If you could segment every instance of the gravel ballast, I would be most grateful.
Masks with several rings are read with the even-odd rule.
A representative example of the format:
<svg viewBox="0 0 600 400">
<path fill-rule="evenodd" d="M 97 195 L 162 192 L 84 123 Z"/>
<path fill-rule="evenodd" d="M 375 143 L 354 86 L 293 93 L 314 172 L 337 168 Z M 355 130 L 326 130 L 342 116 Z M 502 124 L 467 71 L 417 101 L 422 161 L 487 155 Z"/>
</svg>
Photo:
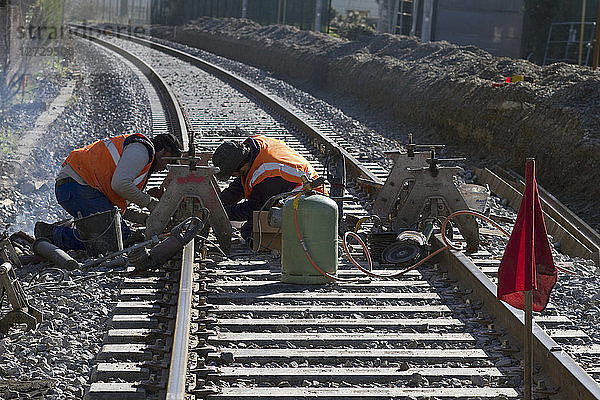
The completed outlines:
<svg viewBox="0 0 600 400">
<path fill-rule="evenodd" d="M 59 271 L 46 269 L 48 264 L 34 264 L 15 271 L 27 295 L 29 303 L 44 313 L 44 321 L 34 330 L 24 333 L 19 330 L 11 330 L 8 335 L 0 335 L 0 398 L 5 399 L 23 398 L 27 392 L 32 398 L 52 400 L 82 399 L 92 367 L 100 347 L 110 312 L 116 300 L 121 279 L 120 273 L 96 268 L 86 273 L 74 271 L 65 276 Z M 13 192 L 4 197 L 6 205 L 0 207 L 0 217 L 10 233 L 22 231 L 32 235 L 35 221 L 55 222 L 69 216 L 57 203 L 54 194 L 54 179 L 63 161 L 71 150 L 101 138 L 129 132 L 149 133 L 151 128 L 149 105 L 143 86 L 129 67 L 96 46 L 84 41 L 77 41 L 74 78 L 77 82 L 67 108 L 48 128 L 45 136 L 39 141 L 21 169 L 26 175 L 16 176 L 6 169 L 13 181 Z M 26 382 L 17 385 L 14 381 Z M 2 314 L 9 310 L 4 307 Z"/>
</svg>

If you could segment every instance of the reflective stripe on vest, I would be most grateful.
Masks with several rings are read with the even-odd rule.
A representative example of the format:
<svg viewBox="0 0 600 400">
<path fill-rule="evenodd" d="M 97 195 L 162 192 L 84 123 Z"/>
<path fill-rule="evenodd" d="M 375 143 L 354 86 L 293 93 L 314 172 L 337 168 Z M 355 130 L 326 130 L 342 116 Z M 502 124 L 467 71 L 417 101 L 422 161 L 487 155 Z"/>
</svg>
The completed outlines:
<svg viewBox="0 0 600 400">
<path fill-rule="evenodd" d="M 297 177 L 300 177 L 307 174 L 304 170 L 299 170 L 289 165 L 271 162 L 262 164 L 253 174 L 250 180 L 249 184 L 251 187 L 254 186 L 254 182 L 265 172 L 278 170 L 290 175 Z"/>
<path fill-rule="evenodd" d="M 265 179 L 273 177 L 280 177 L 292 183 L 296 184 L 295 190 L 301 189 L 303 185 L 301 178 L 304 174 L 309 178 L 313 179 L 318 176 L 311 164 L 304 157 L 280 140 L 267 137 L 263 135 L 257 135 L 250 138 L 259 146 L 259 151 L 249 169 L 245 180 L 241 179 L 244 190 L 244 197 L 249 199 L 253 188 Z"/>
<path fill-rule="evenodd" d="M 107 138 L 106 139 L 102 139 L 103 144 L 104 143 L 108 150 L 114 162 L 115 166 L 117 165 L 120 159 L 121 155 L 114 144 L 111 139 Z"/>
<path fill-rule="evenodd" d="M 102 141 L 107 148 L 113 160 L 116 168 L 121 157 L 121 154 L 116 147 L 114 143 L 110 138 L 102 139 Z M 147 171 L 141 173 L 138 177 L 133 180 L 133 184 L 137 186 L 144 180 L 147 175 Z"/>
</svg>

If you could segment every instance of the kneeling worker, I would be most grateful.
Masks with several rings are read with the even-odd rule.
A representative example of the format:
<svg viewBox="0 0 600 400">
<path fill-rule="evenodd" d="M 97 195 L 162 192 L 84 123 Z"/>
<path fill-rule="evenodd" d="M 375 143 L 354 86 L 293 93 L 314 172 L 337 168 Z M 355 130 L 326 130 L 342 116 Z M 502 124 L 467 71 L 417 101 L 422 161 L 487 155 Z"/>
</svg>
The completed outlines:
<svg viewBox="0 0 600 400">
<path fill-rule="evenodd" d="M 162 157 L 178 157 L 182 154 L 180 145 L 172 135 L 166 134 L 156 135 L 150 139 L 141 134 L 126 134 L 97 141 L 85 147 L 74 150 L 67 157 L 56 179 L 55 193 L 58 203 L 74 218 L 86 217 L 93 214 L 110 210 L 117 206 L 123 214 L 129 201 L 152 211 L 158 202 L 157 199 L 142 191 L 150 174 L 155 171 L 163 170 L 168 162 Z M 34 229 L 35 238 L 45 237 L 63 250 L 80 250 L 85 248 L 71 226 L 56 226 L 42 222 L 37 222 Z M 123 221 L 122 228 L 123 240 L 129 236 L 130 230 Z"/>
<path fill-rule="evenodd" d="M 287 192 L 302 189 L 302 182 L 301 177 L 305 175 L 312 180 L 318 176 L 315 170 L 308 161 L 297 152 L 280 140 L 267 137 L 262 134 L 250 137 L 243 141 L 225 141 L 214 152 L 212 158 L 212 164 L 220 168 L 220 172 L 215 175 L 218 180 L 225 181 L 234 176 L 235 178 L 228 188 L 221 192 L 220 198 L 231 221 L 247 221 L 242 225 L 241 232 L 242 237 L 251 245 L 253 225 L 253 212 L 261 210 L 266 202 L 273 196 Z M 323 193 L 324 187 L 320 186 L 317 190 Z M 243 198 L 247 201 L 240 202 Z"/>
</svg>

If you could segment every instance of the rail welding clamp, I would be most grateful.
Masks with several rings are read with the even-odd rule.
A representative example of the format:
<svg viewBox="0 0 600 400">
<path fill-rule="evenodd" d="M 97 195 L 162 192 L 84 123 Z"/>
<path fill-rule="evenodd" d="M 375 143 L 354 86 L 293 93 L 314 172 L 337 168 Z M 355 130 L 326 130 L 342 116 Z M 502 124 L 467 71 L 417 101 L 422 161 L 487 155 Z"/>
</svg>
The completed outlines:
<svg viewBox="0 0 600 400">
<path fill-rule="evenodd" d="M 439 162 L 456 161 L 461 161 L 463 158 L 445 159 L 436 158 L 436 149 L 443 148 L 443 145 L 420 145 L 412 143 L 412 135 L 409 135 L 409 142 L 406 146 L 407 151 L 404 155 L 398 151 L 385 153 L 393 157 L 394 165 L 383 187 L 375 200 L 373 211 L 382 221 L 389 221 L 395 231 L 409 227 L 422 218 L 432 218 L 445 217 L 456 211 L 469 208 L 464 198 L 453 181 L 453 176 L 458 174 L 460 167 L 440 166 Z M 466 240 L 468 253 L 477 251 L 479 244 L 479 233 L 475 217 L 462 215 L 456 218 L 459 231 Z M 418 152 L 417 148 L 429 148 L 429 152 Z"/>
<path fill-rule="evenodd" d="M 21 267 L 17 254 L 8 239 L 4 238 L 0 243 L 0 256 L 3 262 L 0 266 L 0 291 L 1 289 L 0 301 L 1 305 L 5 294 L 13 309 L 0 319 L 0 333 L 7 334 L 11 326 L 15 324 L 25 324 L 28 331 L 36 328 L 37 324 L 42 322 L 43 318 L 43 314 L 37 309 L 30 305 L 14 271 L 13 265 Z"/>
<path fill-rule="evenodd" d="M 225 253 L 229 252 L 231 245 L 232 227 L 218 195 L 218 185 L 213 175 L 219 171 L 218 167 L 200 166 L 193 161 L 188 165 L 168 164 L 168 176 L 170 181 L 159 202 L 146 221 L 146 237 L 161 233 L 169 224 L 174 219 L 179 221 L 190 215 L 197 215 L 197 207 L 202 207 L 208 210 L 209 214 L 208 223 L 212 228 L 220 247 Z M 181 215 L 176 215 L 181 207 L 188 210 Z"/>
</svg>

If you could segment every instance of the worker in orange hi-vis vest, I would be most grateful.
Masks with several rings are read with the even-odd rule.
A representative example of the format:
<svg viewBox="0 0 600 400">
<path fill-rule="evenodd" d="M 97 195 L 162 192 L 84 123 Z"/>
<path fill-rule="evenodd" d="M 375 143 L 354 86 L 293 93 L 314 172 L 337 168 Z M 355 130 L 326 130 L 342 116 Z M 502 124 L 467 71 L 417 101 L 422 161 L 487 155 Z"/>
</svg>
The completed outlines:
<svg viewBox="0 0 600 400">
<path fill-rule="evenodd" d="M 212 155 L 212 164 L 220 168 L 220 172 L 215 175 L 220 181 L 227 181 L 232 175 L 235 179 L 219 196 L 231 221 L 246 221 L 241 228 L 241 235 L 247 243 L 251 245 L 253 212 L 261 210 L 267 201 L 272 197 L 279 194 L 296 190 L 301 190 L 303 185 L 301 177 L 305 175 L 312 180 L 317 177 L 316 171 L 304 157 L 280 140 L 256 134 L 242 141 L 226 141 L 219 146 Z M 322 192 L 326 189 L 322 186 L 315 190 Z"/>
<path fill-rule="evenodd" d="M 62 168 L 56 179 L 55 192 L 58 203 L 74 218 L 86 217 L 93 214 L 110 210 L 117 206 L 123 214 L 130 202 L 152 211 L 158 202 L 158 199 L 142 191 L 151 172 L 164 170 L 168 161 L 163 157 L 179 157 L 182 153 L 180 144 L 172 135 L 162 134 L 149 138 L 141 134 L 126 134 L 100 140 L 71 152 L 63 163 Z M 78 238 L 77 232 L 70 226 L 48 224 L 40 221 L 36 223 L 34 230 L 36 238 L 43 237 L 64 250 L 77 250 L 84 249 L 84 245 Z M 122 226 L 123 240 L 127 239 L 130 234 L 130 228 L 123 221 Z"/>
</svg>

